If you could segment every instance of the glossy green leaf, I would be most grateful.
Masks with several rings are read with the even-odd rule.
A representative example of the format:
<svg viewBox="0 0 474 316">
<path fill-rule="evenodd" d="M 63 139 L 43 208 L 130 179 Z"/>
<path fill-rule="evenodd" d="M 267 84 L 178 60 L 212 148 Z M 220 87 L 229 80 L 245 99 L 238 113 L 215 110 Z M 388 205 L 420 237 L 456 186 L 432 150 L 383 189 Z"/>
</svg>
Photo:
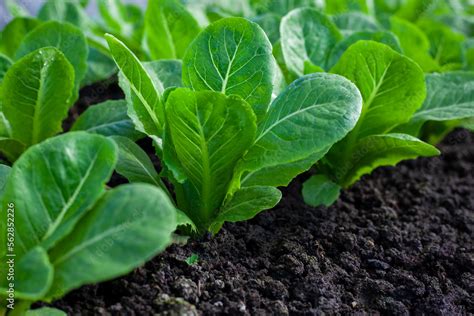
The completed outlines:
<svg viewBox="0 0 474 316">
<path fill-rule="evenodd" d="M 142 134 L 136 131 L 133 123 L 127 115 L 127 103 L 123 100 L 110 100 L 99 104 L 91 106 L 76 120 L 71 128 L 71 131 L 85 131 L 106 136 L 113 136 L 115 135 L 127 137 L 133 140 L 136 140 L 142 137 Z"/>
<path fill-rule="evenodd" d="M 376 20 L 372 17 L 368 15 L 364 14 L 360 12 L 347 12 L 349 13 L 338 14 L 333 17 L 333 21 L 337 27 L 345 36 L 349 36 L 355 32 L 373 32 L 380 31 L 381 27 L 378 25 Z"/>
<path fill-rule="evenodd" d="M 307 8 L 297 9 L 292 11 L 282 19 L 280 27 L 282 51 L 287 68 L 299 77 L 305 74 L 305 63 L 310 63 L 325 69 L 332 49 L 342 38 L 342 36 L 335 25 L 329 17 L 313 9 Z"/>
<path fill-rule="evenodd" d="M 167 122 L 170 130 L 170 139 L 164 141 L 171 141 L 177 157 L 188 179 L 186 186 L 197 199 L 187 199 L 195 206 L 190 209 L 184 209 L 179 205 L 187 213 L 200 229 L 207 229 L 214 211 L 220 207 L 227 192 L 228 186 L 232 178 L 235 165 L 252 143 L 256 132 L 255 117 L 249 105 L 239 97 L 233 96 L 227 97 L 220 93 L 208 91 L 195 92 L 181 88 L 170 93 L 166 105 Z"/>
<path fill-rule="evenodd" d="M 139 182 L 152 184 L 159 187 L 165 188 L 152 162 L 147 154 L 134 142 L 127 138 L 118 136 L 111 137 L 118 146 L 119 152 L 118 160 L 116 168 L 117 172 L 131 182 Z"/>
<path fill-rule="evenodd" d="M 399 40 L 393 33 L 385 31 L 380 31 L 378 32 L 356 32 L 352 34 L 338 43 L 331 52 L 331 54 L 328 63 L 328 68 L 332 68 L 339 60 L 345 51 L 351 46 L 357 42 L 363 40 L 368 40 L 378 42 L 386 45 L 390 47 L 397 52 L 402 53 Z"/>
<path fill-rule="evenodd" d="M 106 193 L 94 207 L 78 224 L 72 233 L 57 245 L 49 254 L 55 270 L 53 286 L 48 296 L 52 298 L 60 297 L 67 292 L 84 284 L 108 280 L 129 272 L 165 249 L 172 241 L 171 236 L 176 227 L 176 221 L 175 208 L 167 196 L 162 190 L 147 184 L 132 184 L 118 187 Z"/>
<path fill-rule="evenodd" d="M 154 1 L 149 1 L 145 17 L 145 41 L 150 55 L 153 60 L 158 59 L 182 59 L 188 46 L 196 37 L 200 33 L 200 28 L 197 22 L 181 3 L 177 0 L 156 0 Z"/>
<path fill-rule="evenodd" d="M 280 191 L 274 187 L 258 186 L 251 187 L 247 187 L 237 191 L 227 203 L 225 203 L 215 221 L 211 230 L 215 235 L 224 222 L 236 222 L 248 220 L 254 217 L 262 211 L 273 208 L 281 199 L 282 195 Z"/>
<path fill-rule="evenodd" d="M 333 182 L 327 177 L 324 175 L 314 175 L 303 184 L 302 194 L 304 200 L 306 204 L 316 207 L 322 205 L 327 206 L 331 206 L 339 198 L 341 187 L 337 184 Z"/>
<path fill-rule="evenodd" d="M 164 111 L 158 92 L 158 88 L 144 67 L 133 53 L 120 41 L 111 35 L 107 34 L 106 38 L 109 44 L 111 53 L 118 67 L 121 71 L 130 89 L 130 96 L 139 100 L 139 103 L 129 99 L 128 102 L 133 106 L 129 106 L 129 114 L 135 125 L 138 130 L 149 135 L 161 136 L 164 124 Z"/>
<path fill-rule="evenodd" d="M 357 125 L 340 147 L 346 147 L 346 151 L 352 150 L 355 140 L 369 135 L 385 133 L 400 124 L 407 122 L 421 105 L 426 95 L 426 89 L 423 72 L 417 64 L 394 51 L 386 45 L 369 41 L 359 41 L 347 50 L 331 72 L 344 76 L 353 82 L 359 89 L 363 98 L 362 112 Z"/>
<path fill-rule="evenodd" d="M 11 171 L 11 168 L 8 166 L 1 164 L 0 165 L 0 201 L 1 199 L 2 194 L 3 196 L 4 189 L 9 175 Z"/>
<path fill-rule="evenodd" d="M 441 74 L 431 74 L 426 76 L 427 92 L 427 97 L 423 105 L 415 114 L 412 119 L 413 123 L 420 121 L 444 121 L 461 119 L 465 118 L 474 117 L 474 72 L 450 72 Z"/>
<path fill-rule="evenodd" d="M 31 310 L 30 310 L 26 312 L 26 316 L 66 316 L 68 315 L 64 312 L 58 309 L 47 307 L 42 307 L 42 308 Z"/>
<path fill-rule="evenodd" d="M 348 162 L 349 167 L 342 182 L 342 187 L 348 187 L 359 179 L 363 175 L 369 173 L 380 166 L 393 166 L 403 160 L 416 158 L 422 156 L 426 157 L 437 156 L 440 152 L 436 148 L 413 137 L 405 134 L 387 134 L 383 135 L 373 135 L 360 139 L 357 143 L 356 148 Z"/>
<path fill-rule="evenodd" d="M 263 30 L 257 24 L 241 18 L 225 18 L 210 25 L 202 32 L 190 46 L 183 60 L 183 81 L 186 86 L 196 90 L 209 90 L 221 92 L 227 95 L 238 95 L 250 104 L 259 118 L 265 114 L 271 99 L 273 87 L 274 65 L 271 45 Z"/>
<path fill-rule="evenodd" d="M 14 58 L 17 50 L 20 46 L 25 36 L 41 23 L 37 19 L 24 17 L 14 18 L 9 24 L 8 23 L 5 27 L 2 32 L 1 41 L 2 43 L 0 45 L 4 53 L 10 58 Z"/>
<path fill-rule="evenodd" d="M 267 115 L 259 125 L 256 141 L 245 156 L 241 167 L 242 171 L 253 171 L 274 166 L 291 163 L 303 160 L 316 153 L 324 154 L 330 146 L 343 138 L 355 125 L 360 113 L 362 100 L 359 92 L 353 84 L 341 76 L 323 73 L 319 73 L 302 77 L 286 88 L 272 104 Z M 319 157 L 313 157 L 316 161 Z"/>
<path fill-rule="evenodd" d="M 116 162 L 116 150 L 114 142 L 101 136 L 79 132 L 72 132 L 45 141 L 28 149 L 14 165 L 7 183 L 4 196 L 4 203 L 15 203 L 16 209 L 22 211 L 16 213 L 15 219 L 16 225 L 16 235 L 15 252 L 18 257 L 39 244 L 44 248 L 49 249 L 70 232 L 79 220 L 104 192 L 105 183 L 111 175 Z M 4 243 L 6 225 L 0 224 L 1 239 Z M 3 218 L 1 223 L 7 222 Z"/>
<path fill-rule="evenodd" d="M 74 70 L 64 55 L 58 49 L 47 47 L 32 52 L 15 63 L 8 71 L 4 78 L 3 85 L 3 103 L 2 110 L 11 127 L 11 137 L 25 145 L 30 146 L 56 134 L 62 130 L 61 123 L 66 116 L 69 108 L 72 104 L 71 96 L 74 90 Z"/>
<path fill-rule="evenodd" d="M 88 49 L 87 42 L 85 37 L 80 29 L 70 24 L 51 21 L 42 24 L 26 35 L 16 54 L 17 59 L 22 57 L 40 48 L 47 47 L 55 47 L 63 53 L 74 68 L 74 79 L 76 92 L 74 99 L 75 101 L 81 83 L 85 76 L 87 69 L 87 63 Z"/>
</svg>

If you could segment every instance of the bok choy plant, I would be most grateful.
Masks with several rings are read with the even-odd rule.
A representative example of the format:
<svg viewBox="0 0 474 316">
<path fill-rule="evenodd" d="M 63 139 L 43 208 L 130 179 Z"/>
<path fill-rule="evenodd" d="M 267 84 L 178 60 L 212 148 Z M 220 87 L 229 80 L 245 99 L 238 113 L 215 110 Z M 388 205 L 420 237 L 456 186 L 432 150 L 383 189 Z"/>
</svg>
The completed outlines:
<svg viewBox="0 0 474 316">
<path fill-rule="evenodd" d="M 272 101 L 273 85 L 276 64 L 272 54 L 272 47 L 265 33 L 257 24 L 242 18 L 224 18 L 210 25 L 192 42 L 183 58 L 181 82 L 170 83 L 153 65 L 143 64 L 121 41 L 110 35 L 106 36 L 111 53 L 121 72 L 121 85 L 127 96 L 129 114 L 137 129 L 152 138 L 163 167 L 162 172 L 158 175 L 145 153 L 132 142 L 124 138 L 115 138 L 121 151 L 117 171 L 132 181 L 147 182 L 162 186 L 160 177 L 164 177 L 172 184 L 177 207 L 193 222 L 199 234 L 218 231 L 224 222 L 234 222 L 250 219 L 260 212 L 277 204 L 282 195 L 276 187 L 286 185 L 296 176 L 309 168 L 322 157 L 355 126 L 361 110 L 362 98 L 356 86 L 342 76 L 322 73 L 305 76 L 292 83 Z"/>
<path fill-rule="evenodd" d="M 170 244 L 172 234 L 176 227 L 176 212 L 172 202 L 160 188 L 146 184 L 127 184 L 107 191 L 104 184 L 109 180 L 117 161 L 117 148 L 113 141 L 103 136 L 80 132 L 72 132 L 46 140 L 28 149 L 12 167 L 0 166 L 0 198 L 1 202 L 0 239 L 1 245 L 0 256 L 4 262 L 1 266 L 0 295 L 2 302 L 0 313 L 11 311 L 8 315 L 23 315 L 35 301 L 50 302 L 83 285 L 111 279 L 127 273 L 151 258 Z M 41 310 L 43 315 L 51 315 L 52 309 Z M 11 304 L 13 295 L 15 299 L 14 309 L 3 304 Z M 10 268 L 14 264 L 14 279 Z"/>
</svg>

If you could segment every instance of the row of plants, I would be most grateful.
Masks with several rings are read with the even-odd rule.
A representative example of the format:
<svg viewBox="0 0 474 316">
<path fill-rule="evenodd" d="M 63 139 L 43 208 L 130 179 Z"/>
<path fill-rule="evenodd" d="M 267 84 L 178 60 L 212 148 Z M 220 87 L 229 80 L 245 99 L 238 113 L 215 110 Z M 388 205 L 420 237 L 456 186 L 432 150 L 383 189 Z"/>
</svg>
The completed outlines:
<svg viewBox="0 0 474 316">
<path fill-rule="evenodd" d="M 1 219 L 0 224 L 0 258 L 15 260 L 15 266 L 1 264 L 0 307 L 8 315 L 62 313 L 48 308 L 27 311 L 35 301 L 50 302 L 83 285 L 107 280 L 128 273 L 166 248 L 178 235 L 195 236 L 218 233 L 224 223 L 248 220 L 277 204 L 281 198 L 279 187 L 287 186 L 295 177 L 309 170 L 314 175 L 303 185 L 303 198 L 309 205 L 332 205 L 341 192 L 378 167 L 396 164 L 402 160 L 439 155 L 434 145 L 456 126 L 472 127 L 474 112 L 474 74 L 473 9 L 468 1 L 407 0 L 403 1 L 312 1 L 252 0 L 236 2 L 217 1 L 181 2 L 177 0 L 150 0 L 144 13 L 139 7 L 116 0 L 98 0 L 101 21 L 91 20 L 85 12 L 86 1 L 49 0 L 33 18 L 13 1 L 6 1 L 15 18 L 2 30 L 0 49 L 0 152 L 3 158 L 0 170 Z M 65 134 L 61 125 L 79 96 L 80 88 L 107 79 L 118 72 L 118 82 L 127 99 L 106 102 L 89 107 Z M 135 141 L 147 137 L 151 139 L 162 168 L 157 171 L 148 155 Z M 113 188 L 106 186 L 114 170 L 131 183 Z M 15 297 L 15 309 L 9 309 Z"/>
</svg>

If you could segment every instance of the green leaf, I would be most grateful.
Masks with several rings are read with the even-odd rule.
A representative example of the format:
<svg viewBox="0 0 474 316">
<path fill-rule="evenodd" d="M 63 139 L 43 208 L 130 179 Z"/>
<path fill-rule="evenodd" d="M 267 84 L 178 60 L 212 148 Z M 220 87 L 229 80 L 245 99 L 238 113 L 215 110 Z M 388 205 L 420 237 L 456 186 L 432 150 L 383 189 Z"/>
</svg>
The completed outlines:
<svg viewBox="0 0 474 316">
<path fill-rule="evenodd" d="M 325 69 L 332 49 L 342 38 L 342 36 L 335 25 L 329 17 L 313 9 L 307 8 L 297 9 L 292 11 L 282 19 L 280 27 L 282 51 L 287 68 L 299 77 L 305 74 L 305 62 L 309 62 L 314 65 Z"/>
<path fill-rule="evenodd" d="M 426 90 L 423 71 L 413 61 L 399 54 L 385 45 L 369 41 L 359 41 L 346 51 L 331 72 L 344 76 L 356 84 L 362 94 L 363 102 L 362 112 L 356 127 L 339 147 L 346 147 L 346 151 L 352 150 L 355 141 L 359 138 L 374 134 L 382 134 L 387 132 L 397 125 L 407 122 L 421 105 L 426 95 Z"/>
<path fill-rule="evenodd" d="M 5 5 L 8 11 L 12 17 L 18 17 L 29 16 L 30 14 L 22 5 L 18 4 L 16 0 L 5 0 Z"/>
<path fill-rule="evenodd" d="M 331 181 L 329 178 L 324 175 L 315 175 L 311 177 L 311 178 L 304 182 L 302 192 L 303 198 L 306 204 L 316 207 L 322 205 L 329 207 L 339 198 L 341 187 L 337 184 Z"/>
<path fill-rule="evenodd" d="M 149 1 L 147 10 L 145 16 L 145 41 L 151 57 L 153 60 L 160 59 L 182 59 L 187 48 L 200 32 L 200 28 L 197 22 L 193 17 L 179 1 L 175 0 L 157 0 L 153 1 Z"/>
<path fill-rule="evenodd" d="M 161 136 L 164 124 L 164 111 L 158 92 L 158 88 L 155 84 L 147 71 L 134 54 L 120 41 L 111 35 L 107 33 L 106 38 L 110 48 L 111 53 L 119 69 L 120 69 L 130 88 L 130 95 L 139 100 L 139 103 L 132 100 L 127 101 L 134 106 L 129 107 L 129 114 L 135 125 L 138 130 L 148 135 Z"/>
<path fill-rule="evenodd" d="M 426 72 L 430 72 L 438 70 L 439 66 L 433 58 L 429 55 L 430 45 L 429 40 L 423 32 L 414 24 L 402 19 L 395 17 L 390 18 L 391 30 L 394 34 L 398 36 L 399 41 L 405 55 L 414 60 Z"/>
<path fill-rule="evenodd" d="M 333 17 L 333 21 L 339 30 L 346 36 L 348 36 L 356 32 L 373 32 L 380 31 L 381 27 L 378 25 L 376 20 L 372 17 L 368 15 L 358 12 L 347 12 L 349 13 L 338 14 Z"/>
<path fill-rule="evenodd" d="M 179 60 L 159 60 L 157 61 L 147 62 L 143 63 L 146 69 L 152 78 L 158 88 L 160 93 L 164 95 L 164 90 L 175 87 L 182 87 L 182 62 Z"/>
<path fill-rule="evenodd" d="M 3 83 L 3 112 L 11 127 L 11 137 L 27 146 L 38 143 L 62 131 L 61 122 L 67 115 L 68 110 L 72 103 L 71 97 L 74 89 L 74 70 L 64 55 L 58 49 L 47 47 L 32 52 L 15 63 L 5 75 Z"/>
<path fill-rule="evenodd" d="M 18 59 L 40 48 L 49 47 L 54 47 L 61 51 L 74 68 L 74 73 L 75 91 L 74 100 L 77 98 L 80 85 L 86 74 L 87 68 L 87 63 L 88 49 L 87 42 L 85 37 L 80 29 L 70 24 L 51 21 L 42 24 L 26 35 L 16 54 L 16 58 Z"/>
<path fill-rule="evenodd" d="M 101 51 L 93 47 L 89 47 L 88 62 L 87 60 L 88 67 L 86 75 L 82 82 L 83 87 L 94 83 L 108 79 L 114 75 L 117 71 L 116 65 L 112 58 Z"/>
<path fill-rule="evenodd" d="M 15 280 L 13 281 L 15 286 L 15 298 L 18 299 L 34 301 L 39 300 L 48 292 L 53 280 L 53 267 L 50 262 L 46 251 L 40 247 L 35 247 L 25 254 L 21 256 L 11 257 L 3 257 L 8 263 L 8 260 L 13 258 L 16 262 L 15 267 Z M 8 283 L 5 277 L 1 279 L 1 288 L 6 288 Z"/>
<path fill-rule="evenodd" d="M 165 188 L 152 162 L 147 154 L 136 144 L 128 138 L 117 136 L 112 137 L 118 147 L 119 151 L 118 163 L 117 161 L 116 171 L 131 182 L 139 182 L 152 184 L 159 187 Z"/>
<path fill-rule="evenodd" d="M 188 179 L 186 186 L 198 199 L 186 199 L 194 205 L 190 210 L 177 205 L 186 212 L 202 231 L 207 229 L 216 209 L 220 207 L 227 192 L 228 186 L 232 178 L 235 165 L 252 143 L 254 139 L 256 128 L 255 117 L 249 105 L 239 97 L 233 96 L 227 97 L 219 93 L 208 91 L 194 92 L 183 88 L 179 88 L 170 93 L 166 105 L 167 122 L 170 130 L 171 139 L 165 139 L 165 141 L 172 142 L 175 153 Z"/>
<path fill-rule="evenodd" d="M 198 263 L 199 259 L 199 255 L 194 253 L 192 255 L 185 259 L 185 262 L 189 265 L 193 265 Z"/>
<path fill-rule="evenodd" d="M 127 115 L 127 103 L 123 100 L 110 100 L 99 104 L 91 106 L 76 120 L 71 128 L 71 131 L 85 131 L 106 136 L 113 136 L 115 135 L 127 137 L 133 140 L 136 140 L 142 137 L 142 134 L 136 131 L 133 123 Z"/>
<path fill-rule="evenodd" d="M 10 162 L 14 162 L 22 154 L 25 149 L 25 146 L 20 142 L 8 137 L 0 137 L 0 153 L 4 155 Z"/>
<path fill-rule="evenodd" d="M 0 201 L 1 199 L 2 194 L 3 196 L 4 189 L 9 175 L 11 171 L 11 168 L 8 166 L 1 164 L 0 165 Z"/>
<path fill-rule="evenodd" d="M 338 43 L 331 52 L 331 54 L 328 63 L 328 68 L 332 68 L 336 64 L 347 49 L 354 44 L 359 41 L 364 40 L 368 40 L 378 42 L 386 45 L 390 47 L 397 52 L 402 53 L 399 40 L 393 33 L 385 31 L 380 31 L 378 32 L 356 32 L 352 34 Z"/>
<path fill-rule="evenodd" d="M 190 46 L 183 60 L 183 79 L 184 85 L 194 90 L 208 90 L 217 91 L 229 95 L 238 95 L 251 105 L 258 118 L 262 117 L 266 112 L 271 99 L 273 87 L 274 65 L 271 45 L 263 30 L 257 24 L 241 18 L 224 18 L 210 25 L 202 32 Z"/>
<path fill-rule="evenodd" d="M 444 121 L 461 119 L 474 117 L 474 72 L 450 72 L 441 74 L 430 74 L 426 76 L 427 92 L 427 97 L 423 105 L 415 114 L 412 119 L 413 123 L 421 121 Z"/>
<path fill-rule="evenodd" d="M 39 244 L 45 249 L 49 249 L 65 236 L 69 234 L 78 221 L 103 193 L 105 184 L 111 175 L 116 162 L 116 150 L 114 142 L 102 136 L 79 132 L 72 132 L 45 141 L 28 149 L 14 165 L 6 186 L 4 196 L 4 203 L 13 203 L 18 211 L 15 216 L 16 228 L 16 237 L 15 252 L 18 257 Z M 5 244 L 5 226 L 6 220 L 2 218 L 0 222 L 1 242 Z"/>
<path fill-rule="evenodd" d="M 114 278 L 129 272 L 165 249 L 171 242 L 171 236 L 176 227 L 176 221 L 175 208 L 167 196 L 162 190 L 147 184 L 132 184 L 121 186 L 106 193 L 94 207 L 78 224 L 72 233 L 57 245 L 49 254 L 55 270 L 54 279 L 52 288 L 48 295 L 52 298 L 59 297 L 71 290 L 84 284 L 96 283 Z"/>
<path fill-rule="evenodd" d="M 368 14 L 369 9 L 367 4 L 365 0 L 339 0 L 335 1 L 331 0 L 324 0 L 325 6 L 325 12 L 329 14 L 338 14 L 346 12 L 355 11 L 360 11 Z"/>
<path fill-rule="evenodd" d="M 360 139 L 357 143 L 356 148 L 348 162 L 349 167 L 342 182 L 342 187 L 348 187 L 358 180 L 363 175 L 369 173 L 378 167 L 383 166 L 393 166 L 402 160 L 413 159 L 421 156 L 426 157 L 436 156 L 440 154 L 439 150 L 432 146 L 414 137 L 404 134 L 387 134 L 383 135 L 373 135 Z"/>
<path fill-rule="evenodd" d="M 272 44 L 276 43 L 280 38 L 280 24 L 281 18 L 279 15 L 272 13 L 265 13 L 267 14 L 260 15 L 254 18 L 253 21 L 254 22 L 260 25 L 265 32 L 267 36 Z"/>
<path fill-rule="evenodd" d="M 3 55 L 0 54 L 0 92 L 3 81 L 3 79 L 7 71 L 11 66 L 12 65 L 12 61 L 7 57 Z M 1 103 L 0 105 L 0 111 L 1 109 Z M 1 100 L 1 95 L 0 98 Z"/>
<path fill-rule="evenodd" d="M 292 163 L 303 160 L 316 153 L 321 154 L 312 158 L 316 160 L 326 153 L 328 148 L 341 139 L 355 126 L 360 113 L 362 100 L 359 92 L 353 84 L 341 76 L 323 73 L 318 73 L 305 76 L 297 80 L 285 89 L 278 98 L 274 100 L 267 115 L 259 125 L 256 141 L 245 156 L 241 167 L 241 171 L 252 171 L 275 166 Z"/>
<path fill-rule="evenodd" d="M 39 20 L 32 18 L 22 17 L 13 19 L 9 24 L 7 24 L 3 30 L 1 38 L 2 43 L 0 44 L 3 52 L 10 58 L 14 58 L 16 52 L 20 46 L 25 36 L 40 24 Z"/>
<path fill-rule="evenodd" d="M 292 10 L 303 7 L 310 7 L 315 8 L 322 9 L 322 4 L 320 1 L 308 0 L 251 0 L 252 7 L 261 14 L 269 12 L 274 13 L 280 16 L 282 16 L 286 14 Z"/>
<path fill-rule="evenodd" d="M 280 191 L 273 187 L 261 186 L 245 187 L 235 192 L 231 199 L 223 206 L 211 229 L 212 233 L 216 234 L 224 222 L 236 222 L 248 220 L 254 217 L 262 211 L 273 208 L 281 199 L 282 195 Z"/>
<path fill-rule="evenodd" d="M 31 310 L 30 310 L 26 312 L 26 316 L 66 316 L 68 315 L 64 312 L 58 309 L 47 307 L 42 307 L 42 308 Z"/>
</svg>

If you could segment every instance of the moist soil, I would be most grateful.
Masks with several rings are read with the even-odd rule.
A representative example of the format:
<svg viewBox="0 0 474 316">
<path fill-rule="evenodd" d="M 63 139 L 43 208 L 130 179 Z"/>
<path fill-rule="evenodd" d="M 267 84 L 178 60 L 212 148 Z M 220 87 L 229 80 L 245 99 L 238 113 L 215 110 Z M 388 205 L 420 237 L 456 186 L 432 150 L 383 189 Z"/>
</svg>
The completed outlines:
<svg viewBox="0 0 474 316">
<path fill-rule="evenodd" d="M 473 247 L 474 211 L 474 134 L 460 129 L 450 134 L 440 146 L 443 153 L 440 157 L 403 162 L 396 167 L 381 168 L 365 177 L 349 190 L 343 192 L 338 202 L 331 207 L 309 207 L 302 202 L 301 185 L 310 174 L 302 175 L 283 190 L 284 196 L 280 204 L 273 209 L 262 213 L 250 221 L 225 225 L 217 236 L 189 242 L 185 245 L 172 245 L 163 253 L 125 277 L 97 285 L 85 286 L 73 292 L 53 304 L 71 315 L 328 315 L 336 314 L 377 315 L 466 315 L 474 313 L 474 256 Z M 103 92 L 91 96 L 91 91 L 82 91 L 81 100 L 71 112 L 70 122 L 89 105 L 107 98 L 122 98 L 115 84 L 106 83 Z M 197 263 L 189 264 L 185 260 L 194 254 L 198 256 Z M 143 140 L 140 144 L 148 151 L 152 146 Z M 121 179 L 115 175 L 113 182 L 118 184 Z"/>
</svg>

